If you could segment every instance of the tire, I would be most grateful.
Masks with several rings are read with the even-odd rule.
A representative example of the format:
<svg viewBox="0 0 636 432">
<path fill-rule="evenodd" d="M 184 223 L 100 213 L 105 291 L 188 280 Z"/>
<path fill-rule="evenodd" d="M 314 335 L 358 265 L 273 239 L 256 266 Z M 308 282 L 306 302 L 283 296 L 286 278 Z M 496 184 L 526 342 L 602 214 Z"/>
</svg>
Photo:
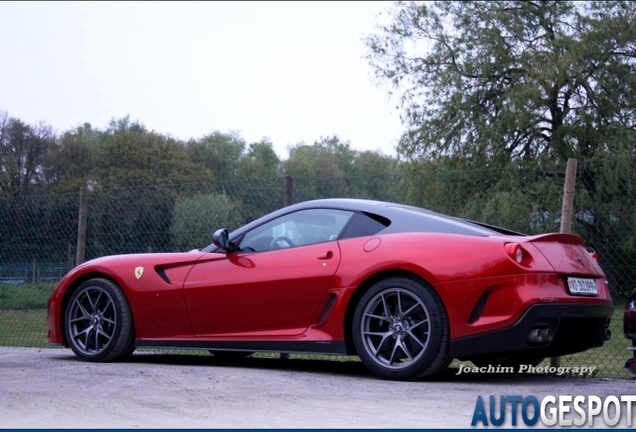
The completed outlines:
<svg viewBox="0 0 636 432">
<path fill-rule="evenodd" d="M 129 304 L 123 292 L 119 286 L 110 280 L 98 278 L 89 280 L 81 284 L 77 290 L 72 294 L 65 313 L 65 328 L 66 340 L 76 356 L 83 360 L 95 362 L 115 361 L 129 356 L 134 350 L 134 330 L 132 314 Z"/>
<path fill-rule="evenodd" d="M 365 366 L 373 373 L 385 379 L 398 380 L 413 380 L 433 377 L 447 367 L 450 361 L 448 321 L 443 304 L 432 289 L 417 280 L 406 277 L 390 277 L 375 284 L 363 295 L 355 309 L 352 325 L 353 341 L 358 355 Z"/>
</svg>

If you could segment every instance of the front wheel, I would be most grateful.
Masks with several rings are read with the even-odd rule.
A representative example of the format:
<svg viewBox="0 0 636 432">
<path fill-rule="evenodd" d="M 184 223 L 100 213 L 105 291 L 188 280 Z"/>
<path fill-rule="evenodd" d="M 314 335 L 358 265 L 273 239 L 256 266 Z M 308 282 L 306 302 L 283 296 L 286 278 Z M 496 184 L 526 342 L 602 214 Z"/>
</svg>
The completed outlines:
<svg viewBox="0 0 636 432">
<path fill-rule="evenodd" d="M 449 337 L 448 322 L 443 304 L 430 287 L 414 279 L 406 277 L 391 277 L 376 283 L 363 295 L 355 310 L 352 326 L 354 346 L 362 362 L 371 372 L 385 379 L 410 380 L 432 377 L 443 370 L 449 364 Z"/>
<path fill-rule="evenodd" d="M 67 342 L 73 351 L 79 358 L 89 361 L 111 361 L 118 360 L 131 354 L 134 349 L 134 332 L 132 314 L 127 299 L 119 286 L 110 280 L 98 278 L 89 280 L 80 285 L 70 298 L 65 317 L 65 329 Z"/>
</svg>

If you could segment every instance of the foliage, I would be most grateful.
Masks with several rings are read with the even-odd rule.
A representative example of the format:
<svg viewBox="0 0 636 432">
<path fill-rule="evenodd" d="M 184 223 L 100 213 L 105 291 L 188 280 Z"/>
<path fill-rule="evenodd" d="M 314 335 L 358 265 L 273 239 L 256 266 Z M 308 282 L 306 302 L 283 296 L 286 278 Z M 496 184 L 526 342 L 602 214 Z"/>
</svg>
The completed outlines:
<svg viewBox="0 0 636 432">
<path fill-rule="evenodd" d="M 541 158 L 564 161 L 571 157 L 582 158 L 603 157 L 621 147 L 635 149 L 636 108 L 636 4 L 628 1 L 575 2 L 552 0 L 548 1 L 454 2 L 399 2 L 390 12 L 390 23 L 366 39 L 369 60 L 379 81 L 399 95 L 404 121 L 409 127 L 397 150 L 406 160 L 460 158 L 474 167 L 505 166 L 512 160 L 531 161 Z"/>
<path fill-rule="evenodd" d="M 214 179 L 221 180 L 228 180 L 234 178 L 237 174 L 239 166 L 239 161 L 245 149 L 245 141 L 236 133 L 225 134 L 216 131 L 197 140 L 192 140 L 187 143 L 187 151 L 191 160 L 196 163 L 205 166 L 212 174 Z"/>
<path fill-rule="evenodd" d="M 225 228 L 231 231 L 239 227 L 243 221 L 239 206 L 224 195 L 218 194 L 197 194 L 189 198 L 178 198 L 174 206 L 173 213 L 173 223 L 169 230 L 173 240 L 173 245 L 179 250 L 187 250 L 204 247 L 211 243 L 211 236 L 214 231 L 221 228 Z"/>
<path fill-rule="evenodd" d="M 49 149 L 44 162 L 44 171 L 48 188 L 53 192 L 76 192 L 82 186 L 94 183 L 94 176 L 93 172 L 96 162 L 98 147 L 104 134 L 92 128 L 90 124 L 87 123 L 72 130 L 64 132 Z"/>
<path fill-rule="evenodd" d="M 581 161 L 577 185 L 573 229 L 587 240 L 599 253 L 611 284 L 623 293 L 629 265 L 618 271 L 617 263 L 624 257 L 636 256 L 634 233 L 634 174 L 633 159 L 636 152 L 636 28 L 636 3 L 624 1 L 548 1 L 454 2 L 399 2 L 390 10 L 388 23 L 366 39 L 368 58 L 378 80 L 399 95 L 403 119 L 409 128 L 397 147 L 406 177 L 402 191 L 406 201 L 441 211 L 531 233 L 558 229 L 565 160 L 572 157 Z M 497 168 L 511 168 L 519 173 L 511 176 Z"/>
<path fill-rule="evenodd" d="M 78 199 L 76 194 L 58 194 L 53 196 L 0 197 L 0 261 L 16 262 L 21 261 L 29 262 L 34 259 L 43 260 L 67 261 L 68 251 L 71 244 L 76 245 L 78 205 Z"/>
<path fill-rule="evenodd" d="M 342 141 L 337 135 L 329 137 L 323 137 L 312 145 L 300 143 L 290 148 L 289 158 L 283 162 L 283 170 L 285 174 L 291 175 L 296 179 L 297 189 L 296 201 L 319 198 L 360 196 L 379 199 L 391 195 L 389 184 L 376 176 L 396 173 L 397 166 L 396 159 L 372 152 L 358 152 L 352 148 L 349 141 Z M 369 181 L 371 174 L 375 180 Z"/>
<path fill-rule="evenodd" d="M 636 257 L 636 159 L 632 157 L 619 157 L 602 160 L 581 161 L 578 165 L 578 178 L 575 199 L 575 214 L 573 230 L 587 240 L 591 247 L 595 249 L 606 272 L 610 283 L 619 297 L 626 299 L 634 287 L 636 280 L 636 267 L 633 262 Z"/>
<path fill-rule="evenodd" d="M 36 126 L 30 126 L 15 118 L 10 118 L 6 112 L 0 111 L 0 196 L 26 196 L 33 185 L 39 185 L 43 183 L 43 179 L 41 167 L 43 159 L 54 140 L 54 135 L 51 127 L 42 123 Z"/>
<path fill-rule="evenodd" d="M 269 140 L 264 140 L 256 143 L 251 143 L 246 154 L 240 159 L 238 167 L 238 177 L 243 179 L 252 178 L 267 178 L 280 176 L 280 166 L 281 162 L 274 150 L 273 145 Z"/>
<path fill-rule="evenodd" d="M 201 163 L 197 163 L 190 160 L 183 145 L 174 139 L 157 134 L 153 132 L 141 133 L 134 131 L 125 131 L 113 134 L 100 146 L 95 171 L 95 179 L 99 187 L 107 188 L 121 186 L 130 186 L 146 184 L 181 183 L 210 180 L 212 175 Z"/>
</svg>

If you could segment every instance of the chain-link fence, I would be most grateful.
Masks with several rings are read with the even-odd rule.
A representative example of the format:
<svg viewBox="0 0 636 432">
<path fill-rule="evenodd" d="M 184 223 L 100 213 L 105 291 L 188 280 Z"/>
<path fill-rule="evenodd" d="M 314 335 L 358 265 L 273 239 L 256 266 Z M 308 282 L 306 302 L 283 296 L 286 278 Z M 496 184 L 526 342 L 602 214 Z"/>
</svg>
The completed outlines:
<svg viewBox="0 0 636 432">
<path fill-rule="evenodd" d="M 334 178 L 297 178 L 289 177 L 104 189 L 88 189 L 85 253 L 86 259 L 112 254 L 172 251 L 185 251 L 210 244 L 212 232 L 221 226 L 231 230 L 260 216 L 289 204 L 311 199 L 343 197 L 376 199 L 416 205 L 447 214 L 485 222 L 531 234 L 559 230 L 565 170 L 565 166 L 521 166 L 517 168 L 462 171 L 409 169 L 395 174 Z M 46 301 L 56 282 L 76 264 L 80 202 L 79 193 L 0 198 L 0 345 L 46 347 Z M 622 333 L 622 313 L 626 300 L 636 283 L 636 159 L 578 161 L 573 228 L 598 254 L 609 281 L 616 307 L 612 323 L 613 339 L 603 347 L 563 358 L 563 366 L 597 366 L 600 376 L 627 377 L 622 367 L 629 356 Z"/>
</svg>

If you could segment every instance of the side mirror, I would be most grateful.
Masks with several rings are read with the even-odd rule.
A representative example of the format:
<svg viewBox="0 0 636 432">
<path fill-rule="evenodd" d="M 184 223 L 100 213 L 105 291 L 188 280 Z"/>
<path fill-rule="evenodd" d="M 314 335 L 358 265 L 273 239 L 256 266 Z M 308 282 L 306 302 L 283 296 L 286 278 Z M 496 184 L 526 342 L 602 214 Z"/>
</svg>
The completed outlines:
<svg viewBox="0 0 636 432">
<path fill-rule="evenodd" d="M 212 240 L 213 244 L 217 247 L 229 253 L 235 251 L 236 247 L 229 239 L 229 234 L 227 229 L 220 229 L 213 233 Z"/>
</svg>

